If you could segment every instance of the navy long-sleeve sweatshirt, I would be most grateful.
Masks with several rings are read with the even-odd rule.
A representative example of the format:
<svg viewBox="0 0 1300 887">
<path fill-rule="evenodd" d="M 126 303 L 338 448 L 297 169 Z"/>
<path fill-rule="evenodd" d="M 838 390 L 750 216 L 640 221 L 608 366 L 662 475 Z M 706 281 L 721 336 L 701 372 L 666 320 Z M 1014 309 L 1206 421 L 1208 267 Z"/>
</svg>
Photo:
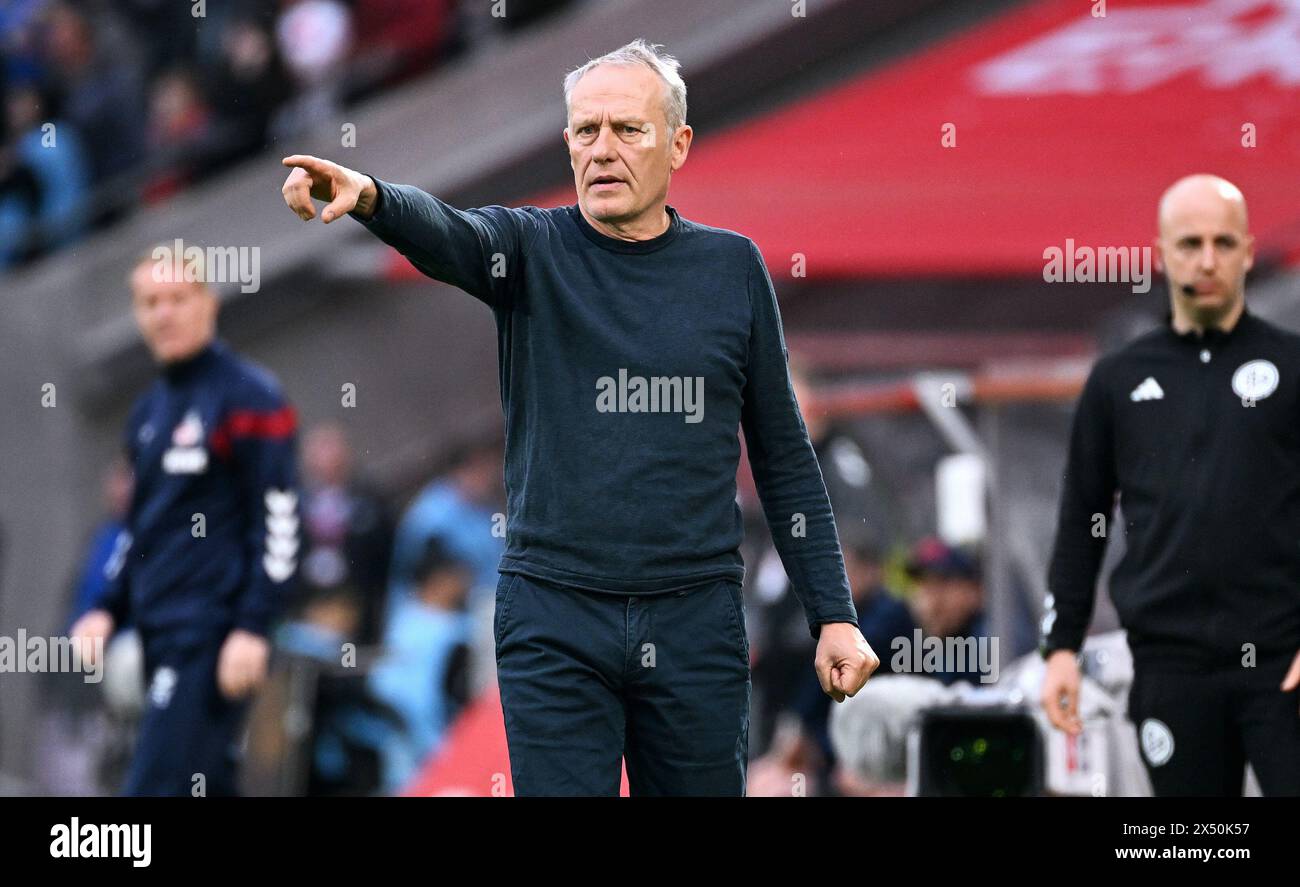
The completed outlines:
<svg viewBox="0 0 1300 887">
<path fill-rule="evenodd" d="M 146 636 L 175 639 L 210 638 L 236 627 L 264 635 L 284 602 L 296 570 L 300 533 L 295 463 L 296 417 L 271 374 L 237 356 L 219 339 L 191 359 L 167 366 L 155 384 L 135 403 L 126 428 L 125 449 L 134 469 L 135 485 L 125 527 L 105 569 L 108 586 L 101 604 L 120 624 L 128 615 Z"/>
<path fill-rule="evenodd" d="M 603 235 L 588 224 L 576 206 L 456 209 L 417 188 L 375 181 L 380 196 L 373 216 L 360 222 L 432 278 L 455 285 L 492 307 L 497 324 L 500 384 L 506 431 L 507 547 L 499 569 L 594 591 L 635 594 L 670 591 L 718 579 L 743 580 L 742 523 L 735 483 L 742 427 L 765 515 L 814 637 L 825 622 L 857 622 L 825 486 L 793 393 L 775 292 L 759 250 L 743 235 L 685 220 L 670 206 L 668 230 L 653 239 L 630 243 Z"/>
</svg>

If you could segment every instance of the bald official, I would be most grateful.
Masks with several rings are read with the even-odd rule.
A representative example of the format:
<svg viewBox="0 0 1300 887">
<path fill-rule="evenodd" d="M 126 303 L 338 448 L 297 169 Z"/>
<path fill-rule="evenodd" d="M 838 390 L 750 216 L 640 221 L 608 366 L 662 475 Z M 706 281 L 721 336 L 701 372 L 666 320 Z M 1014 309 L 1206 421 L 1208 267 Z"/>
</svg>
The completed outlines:
<svg viewBox="0 0 1300 887">
<path fill-rule="evenodd" d="M 493 206 L 461 210 L 411 186 L 393 185 L 318 158 L 292 155 L 283 197 L 299 218 L 312 219 L 320 199 L 325 223 L 349 213 L 430 277 L 455 285 L 484 302 L 494 312 L 506 431 L 507 545 L 500 567 L 494 632 L 514 791 L 522 795 L 618 795 L 623 760 L 633 795 L 741 795 L 745 792 L 750 696 L 749 653 L 741 591 L 743 530 L 735 483 L 742 428 L 769 527 L 818 645 L 813 665 L 825 691 L 838 701 L 857 692 L 879 662 L 858 628 L 825 486 L 792 389 L 776 296 L 758 247 L 745 236 L 685 219 L 667 201 L 671 177 L 687 160 L 694 132 L 686 122 L 686 90 L 675 59 L 639 40 L 574 69 L 563 81 L 568 124 L 563 132 L 574 177 L 576 204 L 548 209 Z"/>
<path fill-rule="evenodd" d="M 1078 734 L 1079 652 L 1091 616 L 1095 585 L 1110 532 L 1096 533 L 1118 500 L 1125 525 L 1125 554 L 1110 579 L 1110 592 L 1133 655 L 1135 672 L 1128 703 L 1147 771 L 1157 795 L 1240 795 L 1247 761 L 1266 795 L 1300 795 L 1300 496 L 1300 337 L 1251 314 L 1245 302 L 1245 279 L 1255 260 L 1245 200 L 1237 186 L 1215 175 L 1192 175 L 1175 182 L 1162 196 L 1158 207 L 1157 265 L 1168 278 L 1169 311 L 1162 326 L 1096 362 L 1075 413 L 1051 567 L 1042 649 L 1047 660 L 1042 701 L 1054 726 Z"/>
</svg>

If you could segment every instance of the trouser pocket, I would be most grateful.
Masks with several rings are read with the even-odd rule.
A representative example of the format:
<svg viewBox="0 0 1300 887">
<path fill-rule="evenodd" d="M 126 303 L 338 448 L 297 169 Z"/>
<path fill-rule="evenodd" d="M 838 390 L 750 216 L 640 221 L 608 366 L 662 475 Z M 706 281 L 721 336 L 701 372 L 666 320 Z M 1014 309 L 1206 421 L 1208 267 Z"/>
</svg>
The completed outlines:
<svg viewBox="0 0 1300 887">
<path fill-rule="evenodd" d="M 509 613 L 514 594 L 519 578 L 519 574 L 507 573 L 500 576 L 496 592 L 493 629 L 495 643 L 499 646 L 508 627 Z"/>
<path fill-rule="evenodd" d="M 745 612 L 742 587 L 736 583 L 725 581 L 721 583 L 723 587 L 723 593 L 727 600 L 731 623 L 735 637 L 738 651 L 743 662 L 748 666 L 750 659 L 749 642 L 745 622 Z"/>
</svg>

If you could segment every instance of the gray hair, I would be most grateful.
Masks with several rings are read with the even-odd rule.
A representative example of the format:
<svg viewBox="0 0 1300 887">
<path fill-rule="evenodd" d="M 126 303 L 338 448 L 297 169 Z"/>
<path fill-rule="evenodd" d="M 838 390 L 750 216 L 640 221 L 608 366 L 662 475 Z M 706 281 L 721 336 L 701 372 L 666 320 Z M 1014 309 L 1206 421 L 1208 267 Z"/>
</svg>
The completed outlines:
<svg viewBox="0 0 1300 887">
<path fill-rule="evenodd" d="M 566 116 L 570 113 L 570 103 L 572 92 L 577 83 L 588 71 L 600 65 L 644 65 L 656 73 L 665 84 L 666 92 L 664 109 L 669 133 L 675 133 L 677 128 L 685 123 L 687 106 L 685 83 L 678 72 L 679 64 L 677 59 L 661 51 L 663 47 L 658 44 L 650 44 L 639 38 L 624 46 L 586 63 L 570 72 L 564 79 L 564 93 Z"/>
</svg>

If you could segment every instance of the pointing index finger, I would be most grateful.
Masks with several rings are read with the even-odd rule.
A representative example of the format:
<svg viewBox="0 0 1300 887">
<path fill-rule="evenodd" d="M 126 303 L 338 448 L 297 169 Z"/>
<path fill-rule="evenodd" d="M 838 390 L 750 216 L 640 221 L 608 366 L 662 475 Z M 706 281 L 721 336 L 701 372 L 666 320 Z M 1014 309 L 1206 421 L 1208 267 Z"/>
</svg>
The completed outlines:
<svg viewBox="0 0 1300 887">
<path fill-rule="evenodd" d="M 288 167 L 301 167 L 311 172 L 317 172 L 324 173 L 326 170 L 326 163 L 319 158 L 309 155 L 290 155 L 282 159 L 282 165 Z"/>
</svg>

